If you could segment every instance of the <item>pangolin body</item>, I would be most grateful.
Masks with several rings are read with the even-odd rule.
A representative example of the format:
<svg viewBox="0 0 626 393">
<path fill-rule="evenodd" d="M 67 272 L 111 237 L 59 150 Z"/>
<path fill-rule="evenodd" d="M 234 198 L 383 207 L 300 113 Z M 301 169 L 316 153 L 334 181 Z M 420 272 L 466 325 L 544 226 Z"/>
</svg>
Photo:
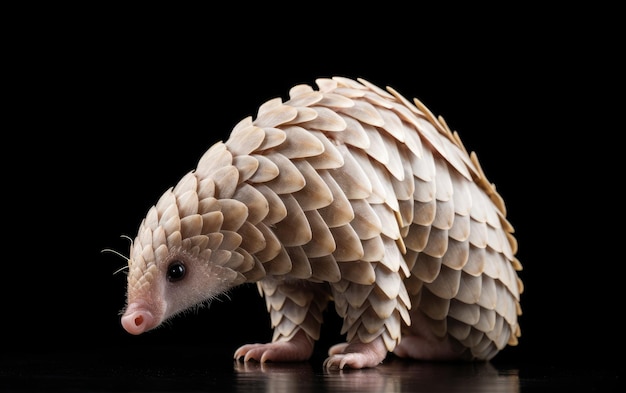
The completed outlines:
<svg viewBox="0 0 626 393">
<path fill-rule="evenodd" d="M 357 368 L 377 366 L 391 350 L 399 356 L 426 360 L 445 359 L 490 359 L 507 345 L 516 345 L 520 332 L 518 321 L 522 283 L 517 273 L 522 267 L 516 257 L 517 245 L 501 197 L 487 180 L 473 152 L 468 155 L 456 132 L 452 132 L 441 118 L 436 118 L 417 98 L 410 102 L 392 88 L 382 89 L 362 79 L 334 78 L 316 79 L 317 89 L 305 84 L 291 87 L 288 100 L 272 99 L 259 106 L 256 118 L 247 117 L 235 126 L 227 140 L 215 143 L 199 160 L 197 167 L 164 193 L 143 219 L 130 250 L 126 307 L 121 322 L 129 333 L 138 334 L 156 327 L 170 317 L 243 283 L 255 283 L 265 300 L 274 331 L 272 343 L 244 345 L 235 352 L 235 357 L 263 361 L 296 361 L 309 359 L 320 335 L 323 311 L 332 303 L 342 320 L 346 343 L 331 347 L 325 368 Z"/>
</svg>

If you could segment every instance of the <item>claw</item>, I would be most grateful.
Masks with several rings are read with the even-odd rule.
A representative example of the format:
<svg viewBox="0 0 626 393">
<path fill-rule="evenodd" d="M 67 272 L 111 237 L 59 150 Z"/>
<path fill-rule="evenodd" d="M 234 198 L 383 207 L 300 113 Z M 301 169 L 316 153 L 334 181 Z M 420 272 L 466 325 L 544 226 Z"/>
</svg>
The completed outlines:
<svg viewBox="0 0 626 393">
<path fill-rule="evenodd" d="M 329 357 L 324 361 L 323 366 L 325 370 L 342 370 L 347 367 L 355 369 L 359 369 L 378 366 L 384 360 L 388 352 L 381 337 L 380 337 L 369 343 L 347 343 L 334 345 L 329 350 Z"/>
<path fill-rule="evenodd" d="M 246 344 L 237 349 L 234 354 L 234 359 L 239 359 L 243 357 L 244 361 L 255 360 L 264 363 L 268 361 L 279 362 L 288 362 L 308 360 L 311 356 L 313 351 L 313 342 L 303 331 L 299 331 L 290 341 L 278 341 L 270 343 L 260 344 Z"/>
</svg>

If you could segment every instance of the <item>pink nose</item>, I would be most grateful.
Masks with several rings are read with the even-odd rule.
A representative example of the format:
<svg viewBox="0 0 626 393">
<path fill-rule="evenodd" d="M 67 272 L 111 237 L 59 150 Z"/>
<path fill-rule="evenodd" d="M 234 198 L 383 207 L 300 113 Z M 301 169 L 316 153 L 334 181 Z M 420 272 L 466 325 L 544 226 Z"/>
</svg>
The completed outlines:
<svg viewBox="0 0 626 393">
<path fill-rule="evenodd" d="M 151 312 L 144 307 L 143 305 L 135 303 L 131 303 L 124 314 L 121 319 L 121 323 L 124 329 L 129 333 L 136 335 L 146 332 L 156 326 L 156 320 Z"/>
</svg>

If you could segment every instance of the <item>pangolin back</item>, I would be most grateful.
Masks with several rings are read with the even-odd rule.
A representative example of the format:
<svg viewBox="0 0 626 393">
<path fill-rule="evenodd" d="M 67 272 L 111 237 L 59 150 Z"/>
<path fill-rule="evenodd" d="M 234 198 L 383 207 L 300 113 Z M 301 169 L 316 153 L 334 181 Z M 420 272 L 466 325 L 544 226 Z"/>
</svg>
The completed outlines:
<svg viewBox="0 0 626 393">
<path fill-rule="evenodd" d="M 518 322 L 523 285 L 516 272 L 522 269 L 516 257 L 517 245 L 501 196 L 487 180 L 474 153 L 468 154 L 455 131 L 451 132 L 442 118 L 436 118 L 419 100 L 408 101 L 392 88 L 382 89 L 362 79 L 334 78 L 316 80 L 317 90 L 307 84 L 290 88 L 288 100 L 272 99 L 260 106 L 256 118 L 248 117 L 237 124 L 226 141 L 215 143 L 200 159 L 196 169 L 188 173 L 149 210 L 132 245 L 128 283 L 128 298 L 145 296 L 158 263 L 181 251 L 228 271 L 228 279 L 198 284 L 212 287 L 190 295 L 160 317 L 164 319 L 233 286 L 255 281 L 266 301 L 274 331 L 273 341 L 289 341 L 300 329 L 317 341 L 323 312 L 329 301 L 333 301 L 348 341 L 370 342 L 381 336 L 387 349 L 392 352 L 404 336 L 424 332 L 431 336 L 452 341 L 472 358 L 489 359 L 508 344 L 515 345 L 520 334 Z"/>
</svg>

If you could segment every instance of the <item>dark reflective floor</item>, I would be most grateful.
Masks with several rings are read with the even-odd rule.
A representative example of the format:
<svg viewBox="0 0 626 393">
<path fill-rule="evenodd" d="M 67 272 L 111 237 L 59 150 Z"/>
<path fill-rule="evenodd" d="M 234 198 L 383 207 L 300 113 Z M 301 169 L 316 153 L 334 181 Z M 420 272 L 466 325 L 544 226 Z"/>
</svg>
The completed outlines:
<svg viewBox="0 0 626 393">
<path fill-rule="evenodd" d="M 395 359 L 375 369 L 354 370 L 338 372 L 315 372 L 309 365 L 289 366 L 246 364 L 240 363 L 235 365 L 237 391 L 251 391 L 256 386 L 262 386 L 262 391 L 273 392 L 279 391 L 290 392 L 344 391 L 355 392 L 431 392 L 435 391 L 448 392 L 481 392 L 485 391 L 506 392 L 519 392 L 519 379 L 517 370 L 498 370 L 489 363 L 455 365 L 419 364 Z"/>
<path fill-rule="evenodd" d="M 0 365 L 0 390 L 30 392 L 40 391 L 81 392 L 296 392 L 502 392 L 540 392 L 583 391 L 596 392 L 623 391 L 624 386 L 622 369 L 615 365 L 607 367 L 593 362 L 568 365 L 561 363 L 540 362 L 533 364 L 506 365 L 495 362 L 463 364 L 429 363 L 412 362 L 390 357 L 381 366 L 372 369 L 326 372 L 321 367 L 321 358 L 298 364 L 278 364 L 232 361 L 220 352 L 205 356 L 174 349 L 168 350 L 147 350 L 133 356 L 114 350 L 97 353 L 77 351 L 41 354 L 17 353 L 3 356 Z"/>
</svg>

